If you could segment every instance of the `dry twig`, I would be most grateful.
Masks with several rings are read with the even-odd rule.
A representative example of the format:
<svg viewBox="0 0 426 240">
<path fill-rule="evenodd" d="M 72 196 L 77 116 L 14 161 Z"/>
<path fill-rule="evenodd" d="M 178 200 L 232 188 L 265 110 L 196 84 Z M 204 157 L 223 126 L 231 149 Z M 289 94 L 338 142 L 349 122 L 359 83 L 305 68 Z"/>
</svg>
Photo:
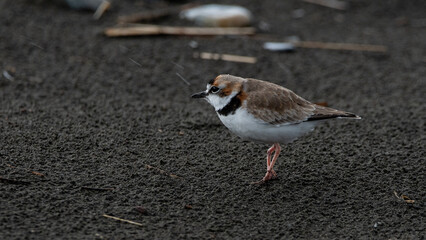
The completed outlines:
<svg viewBox="0 0 426 240">
<path fill-rule="evenodd" d="M 107 9 L 108 10 L 110 8 L 111 4 L 110 2 L 105 0 L 105 1 L 102 2 L 99 6 L 95 12 L 93 16 L 93 18 L 97 20 L 100 19 Z"/>
<path fill-rule="evenodd" d="M 411 204 L 415 202 L 415 200 L 410 199 L 408 196 L 404 195 L 397 195 L 399 194 L 395 191 L 394 190 L 394 194 L 397 198 L 402 200 L 406 202 L 406 203 L 410 203 Z"/>
<path fill-rule="evenodd" d="M 322 49 L 335 50 L 358 51 L 376 52 L 383 53 L 387 53 L 388 49 L 386 46 L 382 45 L 365 44 L 349 43 L 327 42 L 311 41 L 289 40 L 289 39 L 282 41 L 282 39 L 278 39 L 274 36 L 268 35 L 262 34 L 264 35 L 259 35 L 253 36 L 250 38 L 263 41 L 284 42 L 293 44 L 296 47 L 301 48 Z"/>
<path fill-rule="evenodd" d="M 45 175 L 39 172 L 30 170 L 31 169 L 23 168 L 24 169 L 29 172 L 40 177 L 44 177 Z M 9 166 L 11 168 L 18 168 L 9 164 L 6 165 Z"/>
<path fill-rule="evenodd" d="M 137 65 L 142 68 L 142 65 L 140 63 L 133 59 L 129 57 L 128 56 L 129 60 L 130 60 Z"/>
<path fill-rule="evenodd" d="M 184 82 L 189 86 L 192 84 L 188 82 L 183 76 L 176 72 L 176 75 Z"/>
<path fill-rule="evenodd" d="M 304 41 L 299 41 L 293 43 L 296 47 L 307 48 L 325 49 L 336 50 L 362 51 L 387 53 L 387 47 L 382 45 L 359 44 L 347 43 L 338 43 L 326 42 Z"/>
<path fill-rule="evenodd" d="M 111 191 L 115 189 L 113 188 L 99 188 L 86 186 L 82 186 L 81 189 L 86 190 L 102 191 Z"/>
<path fill-rule="evenodd" d="M 140 226 L 143 226 L 143 224 L 129 220 L 124 219 L 112 216 L 105 214 L 101 215 L 104 217 L 109 218 L 123 222 L 124 222 Z"/>
<path fill-rule="evenodd" d="M 174 35 L 197 36 L 203 36 L 226 35 L 251 35 L 255 34 L 255 28 L 249 27 L 236 28 L 238 27 L 231 28 L 211 27 L 186 27 L 164 26 L 156 25 L 136 24 L 138 25 L 133 24 L 132 26 L 107 28 L 104 32 L 106 36 L 113 37 L 135 36 L 152 35 Z"/>
<path fill-rule="evenodd" d="M 213 60 L 220 60 L 227 61 L 244 63 L 248 63 L 253 64 L 257 62 L 257 58 L 255 57 L 243 56 L 227 54 L 212 53 L 206 52 L 203 52 L 199 53 L 194 53 L 193 57 L 196 58 L 206 59 Z"/>
</svg>

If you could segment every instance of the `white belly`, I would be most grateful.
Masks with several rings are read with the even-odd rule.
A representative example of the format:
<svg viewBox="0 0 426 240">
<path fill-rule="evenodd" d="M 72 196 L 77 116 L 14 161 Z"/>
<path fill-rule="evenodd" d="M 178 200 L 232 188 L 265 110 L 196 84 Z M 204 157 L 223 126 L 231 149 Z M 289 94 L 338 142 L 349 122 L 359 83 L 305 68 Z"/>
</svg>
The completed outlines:
<svg viewBox="0 0 426 240">
<path fill-rule="evenodd" d="M 235 113 L 227 116 L 218 115 L 223 124 L 231 131 L 240 137 L 244 139 L 258 142 L 271 143 L 282 143 L 284 144 L 292 142 L 301 136 L 313 130 L 316 124 L 315 122 L 303 122 L 298 124 L 278 125 L 273 125 L 255 118 L 244 109 L 239 108 Z"/>
</svg>

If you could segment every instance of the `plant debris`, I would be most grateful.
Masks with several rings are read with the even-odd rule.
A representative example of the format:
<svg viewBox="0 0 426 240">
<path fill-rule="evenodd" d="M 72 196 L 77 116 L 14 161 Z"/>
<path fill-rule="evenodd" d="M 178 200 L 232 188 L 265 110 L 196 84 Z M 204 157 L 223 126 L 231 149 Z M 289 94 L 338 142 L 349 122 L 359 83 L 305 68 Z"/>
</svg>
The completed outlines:
<svg viewBox="0 0 426 240">
<path fill-rule="evenodd" d="M 412 204 L 416 201 L 414 200 L 413 200 L 406 195 L 400 195 L 395 191 L 394 190 L 394 195 L 399 199 L 405 201 L 407 203 Z"/>
<path fill-rule="evenodd" d="M 116 217 L 105 214 L 101 215 L 104 217 L 113 219 L 119 221 L 129 223 L 134 225 L 143 226 L 143 224 L 129 220 Z"/>
<path fill-rule="evenodd" d="M 136 36 L 159 35 L 172 35 L 195 36 L 205 36 L 228 35 L 251 35 L 255 34 L 255 28 L 251 27 L 234 27 L 230 28 L 218 27 L 191 27 L 169 26 L 152 25 L 144 24 L 132 24 L 131 26 L 117 27 L 107 28 L 103 33 L 109 37 L 115 37 Z"/>
<path fill-rule="evenodd" d="M 35 171 L 25 168 L 22 169 L 27 170 L 25 171 L 29 172 L 40 177 L 44 177 L 46 176 L 42 173 Z M 30 109 L 21 109 L 20 112 L 23 113 L 32 112 L 32 110 Z M 19 169 L 19 167 L 12 166 L 11 164 L 7 164 L 8 167 L 13 168 Z"/>
<path fill-rule="evenodd" d="M 243 56 L 227 54 L 223 54 L 206 52 L 202 52 L 200 53 L 196 52 L 193 56 L 194 58 L 198 58 L 210 60 L 218 60 L 234 62 L 247 63 L 253 64 L 257 62 L 257 58 L 255 57 Z"/>
<path fill-rule="evenodd" d="M 82 186 L 81 188 L 82 190 L 86 190 L 101 191 L 111 191 L 115 189 L 113 188 L 102 188 L 92 187 L 86 186 Z"/>
</svg>

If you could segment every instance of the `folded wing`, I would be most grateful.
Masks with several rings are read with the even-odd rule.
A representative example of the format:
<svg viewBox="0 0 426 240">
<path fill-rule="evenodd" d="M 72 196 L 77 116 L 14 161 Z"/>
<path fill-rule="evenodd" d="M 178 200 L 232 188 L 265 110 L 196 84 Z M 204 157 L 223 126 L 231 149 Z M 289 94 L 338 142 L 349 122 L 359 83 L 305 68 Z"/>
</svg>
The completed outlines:
<svg viewBox="0 0 426 240">
<path fill-rule="evenodd" d="M 360 118 L 354 114 L 318 105 L 309 102 L 288 89 L 271 83 L 253 79 L 246 79 L 249 81 L 245 82 L 244 91 L 247 92 L 246 107 L 249 112 L 266 123 L 277 125 L 295 124 L 307 121 L 314 121 L 335 118 L 340 118 L 344 117 L 351 118 Z"/>
</svg>

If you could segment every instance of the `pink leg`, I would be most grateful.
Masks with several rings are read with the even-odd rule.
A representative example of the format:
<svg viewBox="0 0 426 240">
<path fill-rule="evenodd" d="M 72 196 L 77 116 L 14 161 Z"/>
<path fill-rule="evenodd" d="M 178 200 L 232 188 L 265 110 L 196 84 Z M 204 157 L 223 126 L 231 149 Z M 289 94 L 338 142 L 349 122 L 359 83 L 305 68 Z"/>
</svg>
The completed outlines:
<svg viewBox="0 0 426 240">
<path fill-rule="evenodd" d="M 279 144 L 277 143 L 274 144 L 275 148 L 275 153 L 272 161 L 267 170 L 268 172 L 271 171 L 274 173 L 273 167 L 277 160 L 279 155 L 280 155 L 281 148 Z M 273 174 L 275 175 L 277 174 Z"/>
<path fill-rule="evenodd" d="M 275 143 L 273 146 L 268 149 L 267 154 L 267 169 L 271 163 L 271 158 L 272 154 L 275 150 Z"/>
<path fill-rule="evenodd" d="M 277 175 L 276 173 L 273 169 L 273 167 L 277 160 L 280 153 L 281 149 L 280 145 L 277 143 L 275 143 L 272 147 L 268 149 L 267 154 L 267 171 L 264 178 L 260 181 L 256 182 L 253 183 L 257 184 L 261 184 L 276 177 Z M 275 153 L 273 158 L 271 162 L 271 156 L 274 151 Z"/>
</svg>

